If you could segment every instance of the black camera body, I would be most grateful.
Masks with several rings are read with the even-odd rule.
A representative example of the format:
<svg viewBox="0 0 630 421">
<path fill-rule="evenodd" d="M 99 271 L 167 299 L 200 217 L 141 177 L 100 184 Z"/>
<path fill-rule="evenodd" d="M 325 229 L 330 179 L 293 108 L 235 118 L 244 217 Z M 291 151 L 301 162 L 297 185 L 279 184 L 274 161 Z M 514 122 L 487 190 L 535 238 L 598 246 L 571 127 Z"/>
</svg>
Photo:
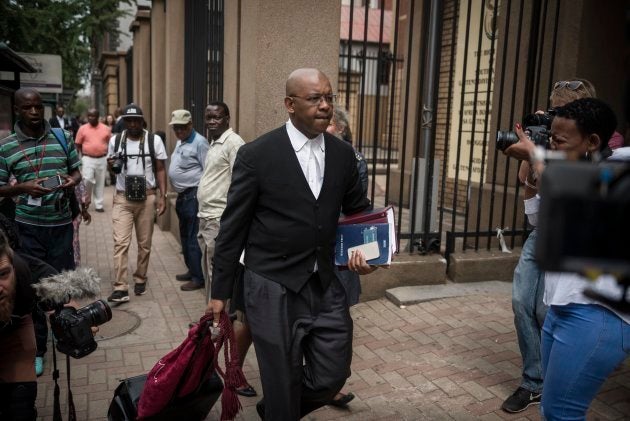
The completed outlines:
<svg viewBox="0 0 630 421">
<path fill-rule="evenodd" d="M 524 131 L 529 138 L 538 146 L 542 146 L 549 150 L 550 128 L 555 114 L 555 110 L 551 109 L 543 114 L 530 114 L 524 117 L 523 120 Z M 496 149 L 503 151 L 512 145 L 518 142 L 518 137 L 515 132 L 509 131 L 498 131 L 496 141 Z"/>
<path fill-rule="evenodd" d="M 97 348 L 97 344 L 94 339 L 91 327 L 98 326 L 107 322 L 112 319 L 112 311 L 108 304 L 103 300 L 98 300 L 90 304 L 79 309 L 71 307 L 57 307 L 54 312 L 50 317 L 51 327 L 57 342 L 57 349 L 61 352 L 77 359 L 81 358 L 91 353 Z"/>
<path fill-rule="evenodd" d="M 114 161 L 111 166 L 112 170 L 115 174 L 120 174 L 122 171 L 124 164 L 124 158 L 122 154 L 122 152 L 118 152 L 112 157 Z"/>
</svg>

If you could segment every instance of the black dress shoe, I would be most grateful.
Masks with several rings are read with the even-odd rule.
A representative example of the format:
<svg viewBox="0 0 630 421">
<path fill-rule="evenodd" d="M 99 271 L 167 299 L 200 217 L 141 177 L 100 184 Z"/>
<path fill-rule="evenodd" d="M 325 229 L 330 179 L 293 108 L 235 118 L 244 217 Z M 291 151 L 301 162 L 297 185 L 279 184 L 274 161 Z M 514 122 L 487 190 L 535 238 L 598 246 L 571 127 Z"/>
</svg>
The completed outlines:
<svg viewBox="0 0 630 421">
<path fill-rule="evenodd" d="M 342 394 L 341 392 L 341 397 L 337 399 L 332 399 L 328 404 L 339 408 L 346 408 L 348 403 L 353 400 L 356 396 L 352 393 L 350 392 L 347 394 Z"/>
<path fill-rule="evenodd" d="M 183 291 L 193 291 L 204 288 L 204 285 L 196 283 L 192 281 L 189 281 L 181 286 L 180 289 Z"/>
<path fill-rule="evenodd" d="M 236 389 L 236 393 L 242 396 L 247 397 L 253 397 L 257 396 L 257 393 L 255 389 L 250 385 L 247 386 L 242 388 Z"/>
<path fill-rule="evenodd" d="M 190 273 L 190 271 L 189 271 L 185 273 L 180 273 L 179 275 L 175 275 L 175 279 L 179 281 L 192 281 L 192 276 Z"/>
<path fill-rule="evenodd" d="M 265 407 L 264 400 L 260 400 L 256 405 L 256 409 L 259 416 L 263 421 L 265 420 Z"/>
</svg>

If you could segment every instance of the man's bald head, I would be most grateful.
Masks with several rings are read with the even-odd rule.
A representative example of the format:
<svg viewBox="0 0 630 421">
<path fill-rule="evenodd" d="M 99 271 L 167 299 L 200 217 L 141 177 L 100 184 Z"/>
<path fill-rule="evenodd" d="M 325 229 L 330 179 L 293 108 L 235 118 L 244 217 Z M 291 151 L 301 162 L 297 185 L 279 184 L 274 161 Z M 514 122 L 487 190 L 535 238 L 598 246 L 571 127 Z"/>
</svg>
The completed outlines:
<svg viewBox="0 0 630 421">
<path fill-rule="evenodd" d="M 302 88 L 305 83 L 310 80 L 324 80 L 329 81 L 327 76 L 319 70 L 314 68 L 301 68 L 293 71 L 289 76 L 286 82 L 286 95 L 291 96 L 296 95 Z"/>
<path fill-rule="evenodd" d="M 94 127 L 98 126 L 99 120 L 99 111 L 95 108 L 89 108 L 87 112 L 87 117 L 88 123 Z"/>
<path fill-rule="evenodd" d="M 311 139 L 325 132 L 332 116 L 334 96 L 330 82 L 326 75 L 317 69 L 309 68 L 302 68 L 292 72 L 286 83 L 285 107 L 288 111 L 290 120 L 295 127 L 306 136 Z"/>
<path fill-rule="evenodd" d="M 21 88 L 15 91 L 14 97 L 16 106 L 20 106 L 28 98 L 39 98 L 41 102 L 41 96 L 37 90 L 32 88 Z"/>
</svg>

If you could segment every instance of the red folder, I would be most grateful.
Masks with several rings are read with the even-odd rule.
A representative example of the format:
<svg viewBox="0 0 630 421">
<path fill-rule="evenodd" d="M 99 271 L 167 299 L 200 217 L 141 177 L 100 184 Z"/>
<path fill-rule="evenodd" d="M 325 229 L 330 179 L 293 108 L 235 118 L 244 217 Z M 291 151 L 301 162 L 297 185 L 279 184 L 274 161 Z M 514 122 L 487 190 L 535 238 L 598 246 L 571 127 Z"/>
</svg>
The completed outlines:
<svg viewBox="0 0 630 421">
<path fill-rule="evenodd" d="M 388 210 L 393 210 L 392 206 L 387 207 L 381 208 L 368 210 L 353 214 L 341 217 L 338 222 L 338 225 L 361 224 L 366 224 L 389 223 L 387 215 Z"/>
</svg>

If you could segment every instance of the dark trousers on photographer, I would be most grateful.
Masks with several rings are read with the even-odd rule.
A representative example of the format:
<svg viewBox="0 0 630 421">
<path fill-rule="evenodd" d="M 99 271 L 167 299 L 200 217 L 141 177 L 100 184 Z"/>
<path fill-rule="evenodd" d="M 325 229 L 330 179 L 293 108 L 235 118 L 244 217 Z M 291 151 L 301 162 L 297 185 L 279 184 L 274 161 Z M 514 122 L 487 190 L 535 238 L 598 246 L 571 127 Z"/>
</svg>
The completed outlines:
<svg viewBox="0 0 630 421">
<path fill-rule="evenodd" d="M 72 243 L 74 230 L 71 223 L 58 226 L 38 226 L 17 222 L 18 231 L 21 243 L 21 247 L 20 251 L 31 256 L 36 257 L 48 264 L 58 271 L 75 269 L 74 256 Z M 37 357 L 43 357 L 47 350 L 48 330 L 46 316 L 43 312 L 36 307 L 32 314 L 35 331 L 37 346 Z"/>
<path fill-rule="evenodd" d="M 179 230 L 184 261 L 191 275 L 191 280 L 195 283 L 204 286 L 204 277 L 201 264 L 202 254 L 197 238 L 199 228 L 197 192 L 197 187 L 192 187 L 178 193 L 175 209 L 179 220 Z"/>
</svg>

